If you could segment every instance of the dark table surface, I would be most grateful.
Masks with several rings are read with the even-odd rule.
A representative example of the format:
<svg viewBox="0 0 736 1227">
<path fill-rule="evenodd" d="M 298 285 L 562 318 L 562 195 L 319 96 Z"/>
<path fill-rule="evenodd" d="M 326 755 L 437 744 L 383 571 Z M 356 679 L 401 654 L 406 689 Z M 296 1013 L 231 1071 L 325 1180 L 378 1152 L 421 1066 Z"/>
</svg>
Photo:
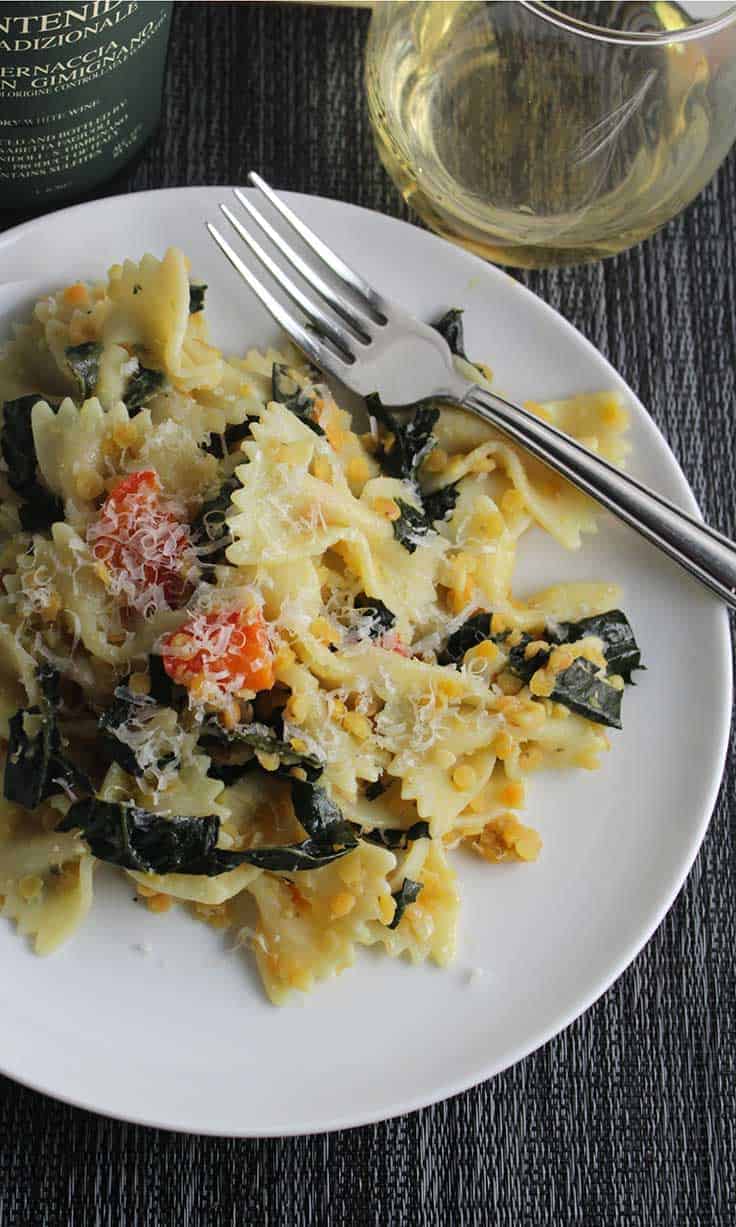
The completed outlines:
<svg viewBox="0 0 736 1227">
<path fill-rule="evenodd" d="M 684 890 L 651 942 L 609 992 L 582 1018 L 536 1053 L 499 1077 L 446 1103 L 377 1126 L 300 1139 L 242 1141 L 180 1136 L 112 1121 L 63 1105 L 0 1078 L 0 1225 L 217 1224 L 392 1224 L 611 1225 L 730 1224 L 736 1222 L 736 1094 L 734 958 L 736 947 L 735 776 L 732 758 L 710 829 Z M 139 164 L 113 186 L 123 192 L 177 185 L 243 182 L 255 166 L 276 186 L 339 198 L 398 216 L 408 216 L 373 152 L 361 85 L 361 60 L 368 15 L 359 11 L 285 4 L 186 3 L 176 8 L 161 129 Z M 648 405 L 679 459 L 708 519 L 735 536 L 734 374 L 736 367 L 736 158 L 732 156 L 695 204 L 653 239 L 614 260 L 585 267 L 523 275 L 523 280 L 593 341 Z"/>
</svg>

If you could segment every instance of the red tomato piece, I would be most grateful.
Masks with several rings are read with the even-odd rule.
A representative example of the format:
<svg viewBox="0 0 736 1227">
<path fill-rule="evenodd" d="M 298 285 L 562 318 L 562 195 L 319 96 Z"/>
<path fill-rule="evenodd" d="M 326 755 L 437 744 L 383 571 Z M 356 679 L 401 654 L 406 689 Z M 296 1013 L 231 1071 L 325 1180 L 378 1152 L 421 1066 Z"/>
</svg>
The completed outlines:
<svg viewBox="0 0 736 1227">
<path fill-rule="evenodd" d="M 163 495 L 160 480 L 154 469 L 147 469 L 133 473 L 119 481 L 107 497 L 97 521 L 88 529 L 87 540 L 95 557 L 104 569 L 102 573 L 109 590 L 129 608 L 147 616 L 163 606 L 176 607 L 182 603 L 194 568 L 194 556 L 183 507 Z"/>
<path fill-rule="evenodd" d="M 174 682 L 186 686 L 205 701 L 216 704 L 219 698 L 244 690 L 256 692 L 272 689 L 275 681 L 272 652 L 264 619 L 259 609 L 218 611 L 197 614 L 176 631 L 168 635 L 163 641 L 162 658 L 165 671 Z"/>
</svg>

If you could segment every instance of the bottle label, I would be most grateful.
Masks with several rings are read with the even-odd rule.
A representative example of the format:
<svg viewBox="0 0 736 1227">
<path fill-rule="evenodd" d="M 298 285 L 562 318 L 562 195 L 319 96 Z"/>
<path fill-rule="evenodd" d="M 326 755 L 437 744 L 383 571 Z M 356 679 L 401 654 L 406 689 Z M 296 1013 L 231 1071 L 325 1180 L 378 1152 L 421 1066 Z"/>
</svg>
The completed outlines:
<svg viewBox="0 0 736 1227">
<path fill-rule="evenodd" d="M 5 3 L 0 0 L 0 208 L 36 205 L 78 195 L 111 176 L 142 147 L 158 121 L 172 4 L 148 0 L 90 0 L 61 7 L 58 3 Z"/>
</svg>

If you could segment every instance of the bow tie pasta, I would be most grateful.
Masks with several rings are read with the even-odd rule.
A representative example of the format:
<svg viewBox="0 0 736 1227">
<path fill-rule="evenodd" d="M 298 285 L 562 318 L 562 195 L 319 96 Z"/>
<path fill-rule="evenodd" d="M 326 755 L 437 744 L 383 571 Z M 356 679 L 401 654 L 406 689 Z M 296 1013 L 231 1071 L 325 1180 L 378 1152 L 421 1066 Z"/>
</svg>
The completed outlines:
<svg viewBox="0 0 736 1227">
<path fill-rule="evenodd" d="M 641 660 L 611 583 L 563 584 L 522 598 L 514 589 L 515 559 L 532 524 L 573 550 L 596 528 L 593 504 L 478 420 L 446 407 L 423 404 L 394 413 L 370 396 L 360 425 L 338 406 L 317 372 L 291 347 L 227 359 L 210 343 L 204 310 L 206 286 L 192 280 L 183 253 L 113 266 L 105 283 L 71 285 L 37 303 L 29 322 L 18 323 L 0 358 L 0 568 L 0 732 L 4 756 L 0 828 L 1 911 L 44 953 L 52 951 L 82 923 L 93 902 L 94 865 L 104 860 L 130 876 L 153 914 L 178 904 L 254 953 L 268 996 L 277 1003 L 352 964 L 358 946 L 379 945 L 389 956 L 446 963 L 454 954 L 463 853 L 492 862 L 535 860 L 542 842 L 525 815 L 527 776 L 541 768 L 596 768 L 620 719 L 622 692 Z M 529 407 L 618 464 L 625 456 L 626 413 L 614 395 L 599 393 Z M 462 352 L 460 316 L 454 311 L 436 326 Z M 487 382 L 489 371 L 466 363 L 468 375 Z"/>
</svg>

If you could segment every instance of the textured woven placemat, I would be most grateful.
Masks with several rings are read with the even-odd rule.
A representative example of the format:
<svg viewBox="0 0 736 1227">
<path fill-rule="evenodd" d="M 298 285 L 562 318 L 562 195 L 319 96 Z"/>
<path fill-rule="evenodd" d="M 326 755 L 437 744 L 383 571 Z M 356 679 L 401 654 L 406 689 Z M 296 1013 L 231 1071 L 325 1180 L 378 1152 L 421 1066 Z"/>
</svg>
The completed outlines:
<svg viewBox="0 0 736 1227">
<path fill-rule="evenodd" d="M 548 1046 L 491 1082 L 436 1107 L 377 1126 L 315 1138 L 245 1142 L 177 1136 L 116 1123 L 61 1105 L 0 1079 L 0 1227 L 46 1224 L 94 1225 L 283 1223 L 291 1225 L 497 1224 L 503 1226 L 729 1224 L 736 1222 L 736 1074 L 734 1054 L 736 916 L 735 773 L 731 766 L 708 837 L 679 900 L 645 951 L 597 1005 Z M 399 216 L 406 215 L 373 152 L 361 88 L 361 55 L 368 14 L 348 10 L 275 4 L 186 3 L 176 10 L 162 129 L 141 163 L 114 190 L 241 181 L 254 166 L 276 185 L 351 201 Z M 640 394 L 673 447 L 709 519 L 736 535 L 734 435 L 736 159 L 732 157 L 700 199 L 654 240 L 606 264 L 524 276 L 524 280 L 590 338 Z"/>
</svg>

